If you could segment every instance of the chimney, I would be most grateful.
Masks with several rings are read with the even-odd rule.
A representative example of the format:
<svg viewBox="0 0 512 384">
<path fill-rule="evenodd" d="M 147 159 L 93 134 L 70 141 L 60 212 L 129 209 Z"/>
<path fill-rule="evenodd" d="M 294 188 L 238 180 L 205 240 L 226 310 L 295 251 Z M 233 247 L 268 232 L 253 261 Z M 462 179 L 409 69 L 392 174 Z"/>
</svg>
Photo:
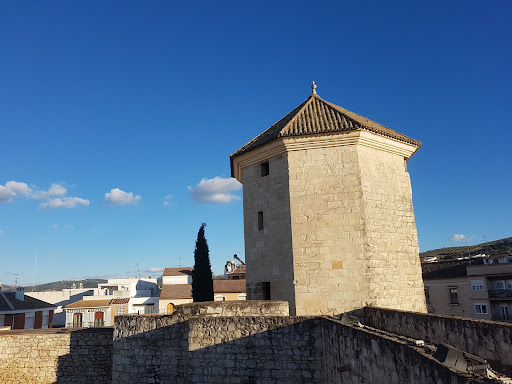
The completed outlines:
<svg viewBox="0 0 512 384">
<path fill-rule="evenodd" d="M 24 288 L 22 287 L 18 287 L 16 290 L 15 297 L 17 300 L 24 301 Z"/>
</svg>

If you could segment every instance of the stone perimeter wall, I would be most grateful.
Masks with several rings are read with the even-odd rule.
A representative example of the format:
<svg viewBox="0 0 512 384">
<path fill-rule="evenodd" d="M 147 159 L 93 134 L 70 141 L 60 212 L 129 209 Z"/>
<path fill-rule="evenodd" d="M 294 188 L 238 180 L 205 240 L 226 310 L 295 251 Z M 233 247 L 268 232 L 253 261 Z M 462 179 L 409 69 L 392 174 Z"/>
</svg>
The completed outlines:
<svg viewBox="0 0 512 384">
<path fill-rule="evenodd" d="M 323 336 L 323 346 L 326 352 L 324 360 L 325 383 L 334 384 L 352 384 L 371 383 L 402 384 L 406 383 L 423 384 L 454 384 L 477 383 L 496 383 L 492 380 L 479 380 L 468 375 L 457 373 L 438 362 L 429 354 L 425 353 L 423 349 L 409 345 L 402 341 L 376 333 L 363 328 L 356 327 L 326 318 L 322 324 Z"/>
<path fill-rule="evenodd" d="M 364 307 L 364 323 L 372 327 L 416 339 L 421 339 L 431 344 L 445 343 L 490 361 L 492 366 L 492 362 L 512 366 L 512 324 L 508 323 L 448 316 L 401 311 L 370 307 Z"/>
<path fill-rule="evenodd" d="M 435 360 L 421 348 L 411 346 L 400 340 L 325 317 L 303 317 L 271 316 L 269 312 L 273 307 L 287 313 L 286 303 L 270 303 L 259 308 L 259 316 L 241 316 L 242 312 L 258 312 L 258 306 L 245 303 L 206 303 L 184 306 L 172 316 L 130 315 L 117 317 L 114 343 L 111 329 L 88 329 L 65 332 L 61 330 L 8 331 L 0 333 L 0 382 L 11 383 L 173 383 L 313 383 L 382 383 L 453 384 L 478 383 L 482 381 L 452 371 Z M 360 312 L 366 313 L 365 323 L 373 327 L 394 331 L 431 342 L 439 342 L 408 330 L 425 328 L 437 338 L 446 333 L 463 332 L 456 337 L 447 337 L 450 344 L 463 348 L 455 342 L 469 338 L 477 338 L 487 351 L 502 347 L 498 355 L 504 358 L 510 357 L 511 340 L 509 324 L 387 310 L 376 308 L 367 308 Z M 237 315 L 219 317 L 220 313 Z"/>
<path fill-rule="evenodd" d="M 75 383 L 102 384 L 111 382 L 112 352 L 112 327 L 92 330 L 80 330 L 62 333 L 58 329 L 26 331 L 3 331 L 0 335 L 0 383 L 36 383 L 40 384 L 55 383 Z"/>
<path fill-rule="evenodd" d="M 112 383 L 278 383 L 323 383 L 321 331 L 320 320 L 295 317 L 282 317 L 200 317 L 114 341 L 115 354 L 113 360 Z"/>
<path fill-rule="evenodd" d="M 174 307 L 174 312 L 170 315 L 119 315 L 115 317 L 114 340 L 124 337 L 130 336 L 186 321 L 191 318 L 201 316 L 213 317 L 226 316 L 288 316 L 289 310 L 288 302 L 282 301 L 234 301 L 232 302 L 213 302 L 191 303 L 179 305 Z"/>
<path fill-rule="evenodd" d="M 277 383 L 381 383 L 450 384 L 481 383 L 477 379 L 452 371 L 438 362 L 420 348 L 411 346 L 399 340 L 328 318 L 267 316 L 251 317 L 198 317 L 147 331 L 147 319 L 143 316 L 134 316 L 129 320 L 126 315 L 115 327 L 122 328 L 125 321 L 131 321 L 131 329 L 139 333 L 126 337 L 121 337 L 114 341 L 113 383 L 135 382 L 140 383 L 260 383 L 264 384 Z"/>
</svg>

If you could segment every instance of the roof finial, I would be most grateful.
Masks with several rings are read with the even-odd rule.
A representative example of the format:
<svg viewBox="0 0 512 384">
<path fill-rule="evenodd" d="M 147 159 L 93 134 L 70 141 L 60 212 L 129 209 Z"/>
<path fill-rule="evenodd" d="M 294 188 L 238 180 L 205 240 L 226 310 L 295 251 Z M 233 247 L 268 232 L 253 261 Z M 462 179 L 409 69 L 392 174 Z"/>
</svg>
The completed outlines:
<svg viewBox="0 0 512 384">
<path fill-rule="evenodd" d="M 312 91 L 312 95 L 316 95 L 317 94 L 316 90 L 317 86 L 313 80 L 311 87 Z"/>
</svg>

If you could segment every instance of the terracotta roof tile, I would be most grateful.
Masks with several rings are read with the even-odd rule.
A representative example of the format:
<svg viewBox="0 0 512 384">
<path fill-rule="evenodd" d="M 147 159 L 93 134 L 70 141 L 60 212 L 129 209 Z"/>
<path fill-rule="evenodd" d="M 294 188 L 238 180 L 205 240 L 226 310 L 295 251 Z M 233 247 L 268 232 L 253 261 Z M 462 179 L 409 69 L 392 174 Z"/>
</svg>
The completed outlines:
<svg viewBox="0 0 512 384">
<path fill-rule="evenodd" d="M 112 299 L 111 305 L 128 304 L 130 299 L 131 298 L 119 298 L 115 299 Z"/>
<path fill-rule="evenodd" d="M 68 305 L 62 307 L 66 309 L 71 308 L 87 308 L 100 307 L 104 307 L 109 306 L 112 300 L 113 299 L 109 299 L 105 300 L 80 300 L 76 302 L 68 304 Z"/>
<path fill-rule="evenodd" d="M 310 96 L 307 100 L 292 111 L 265 131 L 235 152 L 231 156 L 231 158 L 252 150 L 279 138 L 316 134 L 332 133 L 362 129 L 417 146 L 421 146 L 420 142 L 408 137 L 382 125 L 350 111 L 324 100 L 315 94 Z"/>
<path fill-rule="evenodd" d="M 185 299 L 192 298 L 192 286 L 189 284 L 164 284 L 162 288 L 160 295 L 160 299 Z"/>
<path fill-rule="evenodd" d="M 213 280 L 214 288 L 214 293 L 239 293 L 246 292 L 246 280 L 239 279 L 241 280 Z"/>
<path fill-rule="evenodd" d="M 164 276 L 177 276 L 188 275 L 192 275 L 193 267 L 176 267 L 172 268 L 165 268 L 163 275 Z"/>
</svg>

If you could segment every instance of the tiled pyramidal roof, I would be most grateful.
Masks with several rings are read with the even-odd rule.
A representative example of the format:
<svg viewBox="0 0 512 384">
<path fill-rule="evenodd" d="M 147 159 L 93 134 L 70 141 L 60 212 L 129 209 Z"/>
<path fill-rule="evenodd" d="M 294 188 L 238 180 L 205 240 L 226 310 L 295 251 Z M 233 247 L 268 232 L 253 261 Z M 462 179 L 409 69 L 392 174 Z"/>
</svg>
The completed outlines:
<svg viewBox="0 0 512 384">
<path fill-rule="evenodd" d="M 231 157 L 237 156 L 261 146 L 279 138 L 317 134 L 333 133 L 346 131 L 363 130 L 369 131 L 375 133 L 417 146 L 421 146 L 420 142 L 408 137 L 382 125 L 324 100 L 316 94 L 312 94 L 307 100 L 265 131 L 231 155 Z"/>
</svg>

